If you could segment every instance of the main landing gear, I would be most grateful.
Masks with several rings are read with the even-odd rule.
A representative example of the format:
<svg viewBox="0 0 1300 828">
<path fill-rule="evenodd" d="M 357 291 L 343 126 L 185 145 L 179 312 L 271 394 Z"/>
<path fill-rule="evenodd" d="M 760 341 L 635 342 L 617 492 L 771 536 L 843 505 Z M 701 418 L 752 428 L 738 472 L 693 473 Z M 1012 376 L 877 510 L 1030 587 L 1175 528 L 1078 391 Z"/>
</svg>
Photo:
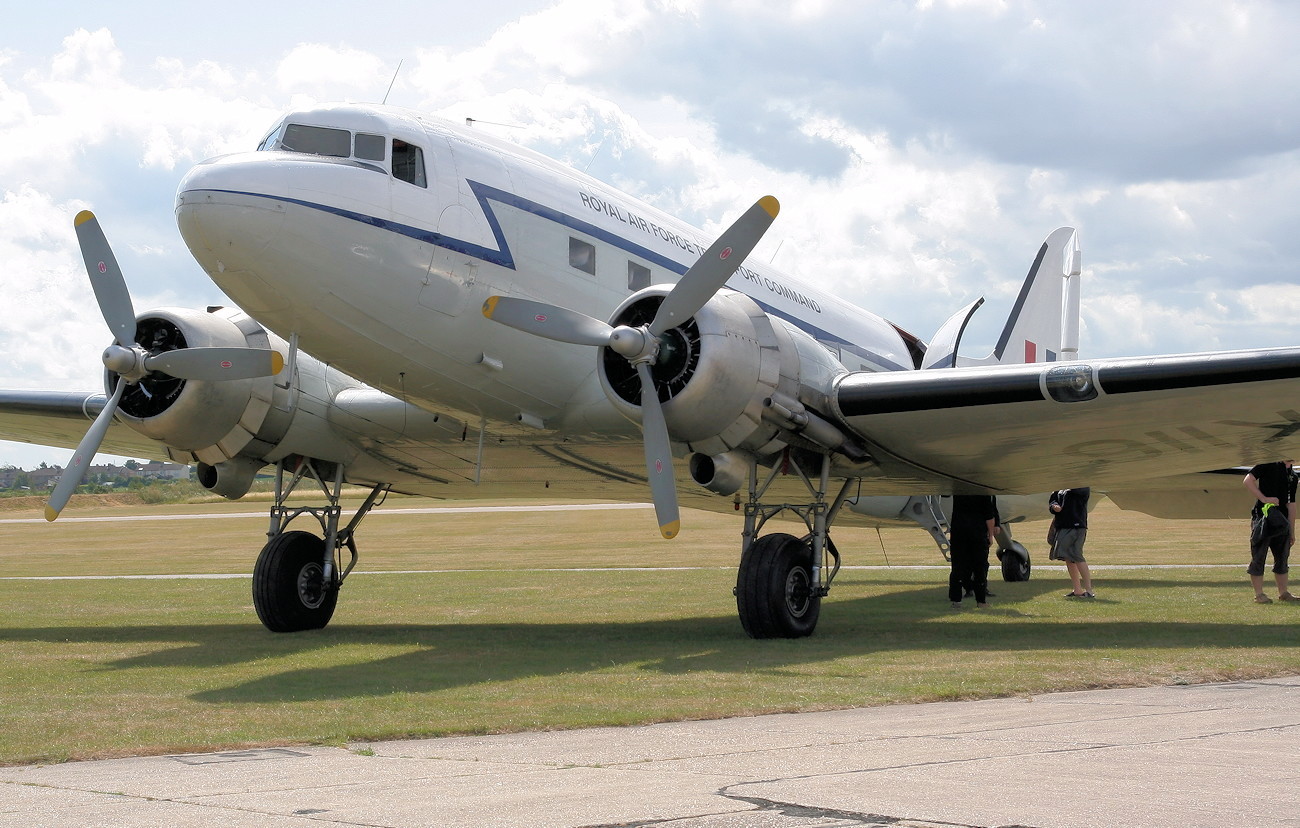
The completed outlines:
<svg viewBox="0 0 1300 828">
<path fill-rule="evenodd" d="M 821 598 L 828 594 L 831 583 L 840 568 L 840 556 L 829 536 L 829 529 L 848 495 L 852 481 L 847 479 L 832 503 L 826 499 L 830 467 L 830 455 L 822 455 L 820 475 L 815 485 L 788 454 L 759 485 L 757 463 L 751 459 L 749 473 L 749 495 L 745 505 L 742 553 L 734 594 L 742 627 L 751 638 L 794 638 L 812 635 L 819 617 Z M 776 478 L 792 467 L 812 495 L 812 502 L 803 504 L 765 504 L 760 501 Z M 757 534 L 767 520 L 786 510 L 794 511 L 807 525 L 810 534 L 799 537 L 784 533 L 775 533 L 759 538 Z"/>
<path fill-rule="evenodd" d="M 294 632 L 325 627 L 332 617 L 342 583 L 356 564 L 358 557 L 354 535 L 357 526 L 388 490 L 387 484 L 376 485 L 345 527 L 340 528 L 343 468 L 337 464 L 296 457 L 277 463 L 275 501 L 270 511 L 269 541 L 260 552 L 254 571 L 252 589 L 254 606 L 261 622 L 272 632 Z M 317 482 L 329 505 L 321 507 L 305 506 L 289 507 L 285 503 L 301 481 L 308 478 Z M 303 514 L 311 514 L 320 524 L 324 537 L 305 531 L 286 531 L 288 523 Z M 345 568 L 341 567 L 342 551 L 346 546 L 351 557 Z M 293 469 L 286 484 L 286 462 L 292 463 Z"/>
</svg>

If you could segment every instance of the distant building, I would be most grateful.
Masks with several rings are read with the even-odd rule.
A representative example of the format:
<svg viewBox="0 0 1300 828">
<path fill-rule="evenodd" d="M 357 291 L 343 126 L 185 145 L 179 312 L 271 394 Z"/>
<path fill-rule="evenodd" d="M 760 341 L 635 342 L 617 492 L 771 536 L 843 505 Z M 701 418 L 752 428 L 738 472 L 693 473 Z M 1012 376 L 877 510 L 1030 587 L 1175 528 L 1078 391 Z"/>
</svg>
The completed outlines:
<svg viewBox="0 0 1300 828">
<path fill-rule="evenodd" d="M 132 479 L 138 478 L 145 481 L 154 480 L 190 480 L 193 470 L 187 465 L 163 462 L 136 463 L 134 469 L 124 465 L 105 464 L 89 466 L 85 477 L 86 481 Z M 31 489 L 51 489 L 56 485 L 64 470 L 59 466 L 28 470 L 12 467 L 0 468 L 0 489 L 13 489 L 24 476 Z"/>
<path fill-rule="evenodd" d="M 32 489 L 48 489 L 52 488 L 57 484 L 58 478 L 62 475 L 63 471 L 62 467 L 56 465 L 52 467 L 32 469 L 28 473 Z"/>
<path fill-rule="evenodd" d="M 137 470 L 138 475 L 146 479 L 189 480 L 191 476 L 191 466 L 164 462 L 150 462 L 140 465 Z"/>
</svg>

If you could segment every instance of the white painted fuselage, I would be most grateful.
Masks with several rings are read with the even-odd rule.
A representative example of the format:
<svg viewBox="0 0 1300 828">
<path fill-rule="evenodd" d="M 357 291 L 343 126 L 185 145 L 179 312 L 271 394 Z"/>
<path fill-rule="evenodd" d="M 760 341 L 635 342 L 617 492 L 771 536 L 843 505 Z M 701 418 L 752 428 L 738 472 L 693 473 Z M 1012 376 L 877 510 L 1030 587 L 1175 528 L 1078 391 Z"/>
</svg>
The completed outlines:
<svg viewBox="0 0 1300 828">
<path fill-rule="evenodd" d="M 713 240 L 698 229 L 545 157 L 468 128 L 393 108 L 347 105 L 290 113 L 275 126 L 259 151 L 216 158 L 194 167 L 179 186 L 176 210 L 181 232 L 197 260 L 226 293 L 257 320 L 285 338 L 296 337 L 301 349 L 369 384 L 427 408 L 506 426 L 522 423 L 565 432 L 631 434 L 636 427 L 617 414 L 600 389 L 592 349 L 548 342 L 485 320 L 479 308 L 489 295 L 516 296 L 553 303 L 604 319 L 637 287 L 674 283 Z M 907 343 L 894 326 L 873 314 L 750 259 L 727 284 L 751 297 L 771 316 L 813 335 L 849 370 L 909 370 L 914 367 Z"/>
</svg>

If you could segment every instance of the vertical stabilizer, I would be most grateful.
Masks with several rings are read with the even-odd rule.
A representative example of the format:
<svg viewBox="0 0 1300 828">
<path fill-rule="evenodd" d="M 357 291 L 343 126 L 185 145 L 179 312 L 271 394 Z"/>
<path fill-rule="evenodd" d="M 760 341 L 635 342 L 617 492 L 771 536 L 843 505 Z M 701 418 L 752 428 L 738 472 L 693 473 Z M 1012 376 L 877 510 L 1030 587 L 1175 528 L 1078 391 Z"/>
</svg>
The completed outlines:
<svg viewBox="0 0 1300 828">
<path fill-rule="evenodd" d="M 983 359 L 959 358 L 958 365 L 1011 364 L 1073 360 L 1078 358 L 1079 317 L 1079 285 L 1081 269 L 1081 255 L 1077 233 L 1073 227 L 1062 227 L 1051 233 L 1041 247 L 1030 269 L 993 352 Z"/>
</svg>

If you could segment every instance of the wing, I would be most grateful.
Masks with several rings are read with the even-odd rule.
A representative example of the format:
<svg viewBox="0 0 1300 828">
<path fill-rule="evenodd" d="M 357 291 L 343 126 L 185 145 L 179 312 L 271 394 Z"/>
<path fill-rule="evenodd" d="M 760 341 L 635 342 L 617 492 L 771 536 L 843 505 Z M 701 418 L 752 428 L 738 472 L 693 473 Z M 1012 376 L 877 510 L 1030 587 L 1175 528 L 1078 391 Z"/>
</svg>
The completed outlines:
<svg viewBox="0 0 1300 828">
<path fill-rule="evenodd" d="M 838 385 L 832 401 L 839 417 L 867 443 L 884 477 L 912 486 L 911 491 L 967 489 L 1025 493 L 1078 485 L 1110 490 L 1131 489 L 1140 481 L 1289 457 L 1300 451 L 1300 348 L 1292 348 L 1158 357 L 846 375 Z"/>
<path fill-rule="evenodd" d="M 1249 471 L 1250 467 L 1238 467 L 1188 475 L 1179 475 L 1160 479 L 1152 486 L 1136 488 L 1120 488 L 1107 490 L 1105 494 L 1121 509 L 1141 512 L 1159 518 L 1186 520 L 1211 519 L 1231 519 L 1248 520 L 1254 500 L 1242 484 L 1242 480 Z"/>
<path fill-rule="evenodd" d="M 0 439 L 75 449 L 107 401 L 103 393 L 71 391 L 0 390 Z M 101 447 L 102 453 L 166 460 L 170 459 L 164 444 L 148 438 L 115 421 L 109 428 Z"/>
</svg>

